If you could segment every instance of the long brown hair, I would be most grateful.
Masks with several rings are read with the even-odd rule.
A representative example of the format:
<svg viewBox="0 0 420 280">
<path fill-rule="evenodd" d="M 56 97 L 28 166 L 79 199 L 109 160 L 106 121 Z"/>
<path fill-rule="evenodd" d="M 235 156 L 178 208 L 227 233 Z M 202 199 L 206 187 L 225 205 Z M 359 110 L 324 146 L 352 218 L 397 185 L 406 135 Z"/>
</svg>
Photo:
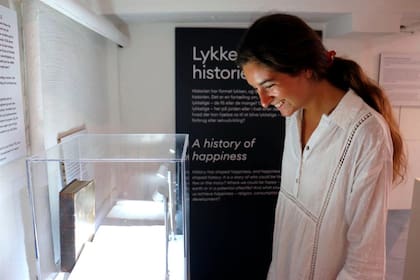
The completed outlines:
<svg viewBox="0 0 420 280">
<path fill-rule="evenodd" d="M 382 89 L 366 75 L 360 66 L 354 61 L 340 57 L 331 58 L 323 44 L 319 35 L 302 20 L 296 16 L 285 14 L 272 14 L 260 18 L 252 24 L 243 37 L 238 48 L 238 54 L 237 63 L 241 66 L 251 61 L 257 61 L 277 71 L 292 75 L 296 75 L 307 69 L 311 69 L 315 79 L 326 79 L 334 86 L 345 91 L 352 89 L 370 106 L 382 115 L 389 127 L 393 145 L 393 181 L 403 181 L 405 175 L 407 162 L 403 142 L 398 125 L 393 116 L 391 104 Z"/>
</svg>

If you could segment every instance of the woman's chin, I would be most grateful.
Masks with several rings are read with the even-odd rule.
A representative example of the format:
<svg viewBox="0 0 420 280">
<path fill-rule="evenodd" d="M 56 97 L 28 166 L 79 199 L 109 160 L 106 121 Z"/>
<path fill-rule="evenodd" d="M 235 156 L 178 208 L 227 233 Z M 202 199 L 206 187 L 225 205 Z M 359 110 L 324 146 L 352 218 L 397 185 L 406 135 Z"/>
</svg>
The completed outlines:
<svg viewBox="0 0 420 280">
<path fill-rule="evenodd" d="M 280 112 L 281 116 L 286 117 L 288 117 L 292 115 L 296 110 L 292 110 L 291 108 L 281 108 L 277 110 Z"/>
</svg>

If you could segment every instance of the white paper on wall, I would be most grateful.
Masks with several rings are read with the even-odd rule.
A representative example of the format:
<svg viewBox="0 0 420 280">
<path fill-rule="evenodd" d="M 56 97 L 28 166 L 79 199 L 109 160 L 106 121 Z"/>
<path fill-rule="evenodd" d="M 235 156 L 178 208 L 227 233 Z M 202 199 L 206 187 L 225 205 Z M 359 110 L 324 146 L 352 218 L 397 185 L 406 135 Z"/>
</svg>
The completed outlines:
<svg viewBox="0 0 420 280">
<path fill-rule="evenodd" d="M 420 53 L 381 53 L 380 60 L 379 83 L 384 89 L 388 96 L 393 106 L 420 106 Z"/>
<path fill-rule="evenodd" d="M 75 179 L 79 179 L 79 180 L 88 178 L 88 172 L 86 163 L 81 162 L 77 161 L 65 161 L 61 163 L 61 174 L 63 182 L 62 188 L 63 187 Z M 85 125 L 81 125 L 81 126 L 71 129 L 58 135 L 57 140 L 58 143 L 62 143 L 73 139 L 83 134 L 87 133 Z M 63 155 L 65 159 L 71 155 Z"/>
<path fill-rule="evenodd" d="M 26 144 L 22 96 L 19 48 L 19 43 L 16 11 L 0 6 L 0 165 L 4 164 L 20 157 L 26 155 Z"/>
</svg>

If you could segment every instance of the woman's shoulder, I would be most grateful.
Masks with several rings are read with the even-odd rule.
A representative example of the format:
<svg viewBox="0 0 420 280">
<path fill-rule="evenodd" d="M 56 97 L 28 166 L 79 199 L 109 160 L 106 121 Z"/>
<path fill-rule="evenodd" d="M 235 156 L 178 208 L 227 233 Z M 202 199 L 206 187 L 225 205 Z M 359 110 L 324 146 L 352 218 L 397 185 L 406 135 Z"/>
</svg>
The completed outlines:
<svg viewBox="0 0 420 280">
<path fill-rule="evenodd" d="M 375 110 L 363 101 L 359 109 L 359 110 L 351 122 L 351 124 L 348 128 L 350 134 L 354 134 L 353 137 L 356 137 L 366 148 L 375 146 L 379 147 L 380 146 L 385 147 L 390 151 L 392 151 L 392 141 L 389 127 L 387 123 L 380 113 Z"/>
<path fill-rule="evenodd" d="M 346 130 L 361 126 L 365 127 L 369 127 L 386 128 L 387 124 L 380 114 L 363 101 L 363 99 L 359 96 L 350 88 L 345 94 L 339 103 L 336 108 L 329 117 L 330 120 L 335 123 L 342 128 Z"/>
<path fill-rule="evenodd" d="M 349 127 L 356 126 L 361 126 L 373 129 L 377 129 L 386 131 L 389 130 L 387 123 L 380 113 L 371 107 L 359 96 L 351 89 L 345 94 L 347 101 L 345 101 L 346 105 L 348 112 L 343 113 L 345 114 Z"/>
</svg>

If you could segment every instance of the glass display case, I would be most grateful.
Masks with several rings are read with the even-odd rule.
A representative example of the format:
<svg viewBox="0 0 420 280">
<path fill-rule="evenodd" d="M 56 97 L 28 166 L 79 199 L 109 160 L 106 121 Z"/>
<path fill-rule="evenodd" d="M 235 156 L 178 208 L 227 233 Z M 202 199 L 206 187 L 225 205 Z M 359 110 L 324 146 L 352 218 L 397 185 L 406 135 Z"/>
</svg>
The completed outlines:
<svg viewBox="0 0 420 280">
<path fill-rule="evenodd" d="M 81 134 L 56 145 L 40 154 L 27 158 L 27 173 L 30 196 L 32 204 L 38 279 L 143 279 L 152 280 L 171 279 L 181 280 L 188 279 L 188 188 L 187 184 L 188 144 L 188 134 Z"/>
</svg>

